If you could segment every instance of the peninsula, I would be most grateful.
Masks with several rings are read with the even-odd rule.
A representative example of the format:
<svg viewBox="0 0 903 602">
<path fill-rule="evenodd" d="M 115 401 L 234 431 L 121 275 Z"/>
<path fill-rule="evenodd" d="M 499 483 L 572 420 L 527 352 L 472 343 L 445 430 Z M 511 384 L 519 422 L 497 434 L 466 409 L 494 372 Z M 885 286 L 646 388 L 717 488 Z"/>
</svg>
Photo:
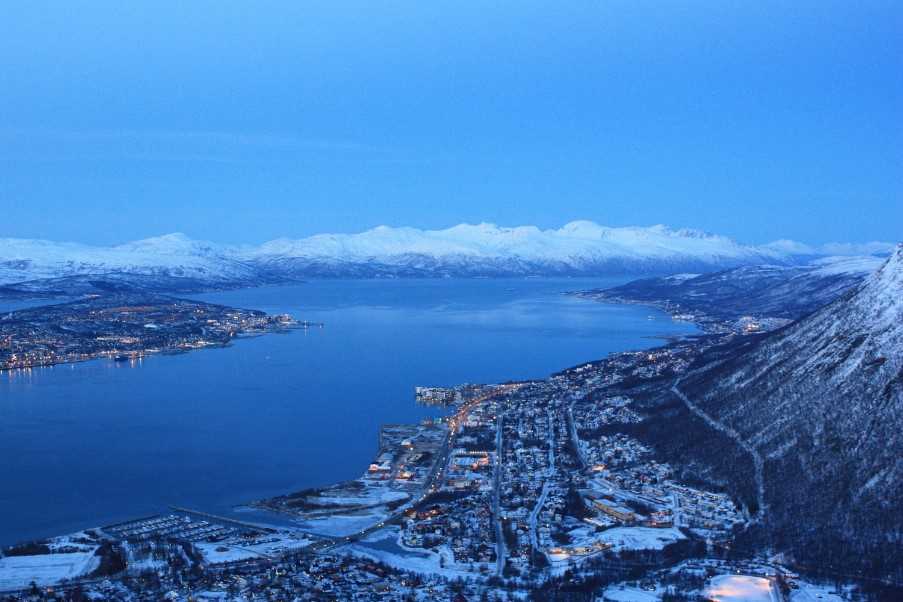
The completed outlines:
<svg viewBox="0 0 903 602">
<path fill-rule="evenodd" d="M 156 353 L 170 353 L 228 345 L 235 337 L 309 327 L 311 323 L 295 321 L 289 314 L 272 316 L 260 311 L 243 309 L 160 295 L 118 293 L 107 295 L 90 295 L 77 301 L 18 310 L 0 316 L 0 370 L 22 369 L 108 357 L 117 361 L 125 361 Z"/>
</svg>

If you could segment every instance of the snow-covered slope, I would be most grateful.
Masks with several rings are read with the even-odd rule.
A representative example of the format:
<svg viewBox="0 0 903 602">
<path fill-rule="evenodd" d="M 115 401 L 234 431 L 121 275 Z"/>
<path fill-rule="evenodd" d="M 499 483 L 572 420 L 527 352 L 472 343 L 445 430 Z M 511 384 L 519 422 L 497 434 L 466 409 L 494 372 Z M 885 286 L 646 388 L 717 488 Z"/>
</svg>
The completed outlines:
<svg viewBox="0 0 903 602">
<path fill-rule="evenodd" d="M 213 282 L 252 281 L 257 275 L 257 269 L 235 256 L 231 249 L 204 242 L 194 241 L 181 234 L 171 234 L 111 247 L 95 247 L 72 243 L 60 243 L 41 240 L 11 239 L 0 239 L 0 283 L 6 284 L 33 280 L 74 276 L 122 273 L 151 276 L 188 278 Z"/>
<path fill-rule="evenodd" d="M 744 316 L 763 318 L 798 319 L 829 303 L 851 288 L 858 286 L 871 273 L 880 267 L 886 258 L 870 256 L 819 258 L 804 266 L 764 265 L 745 266 L 703 274 L 683 274 L 637 280 L 614 288 L 580 291 L 579 296 L 610 302 L 646 303 L 658 306 L 673 314 L 690 314 L 702 321 L 736 320 Z"/>
<path fill-rule="evenodd" d="M 813 314 L 736 351 L 715 349 L 679 387 L 712 417 L 735 431 L 764 458 L 766 517 L 777 536 L 792 545 L 827 546 L 838 553 L 869 550 L 886 558 L 896 549 L 895 562 L 903 561 L 903 525 L 899 520 L 903 513 L 903 266 L 903 245 L 899 245 L 888 260 L 861 284 Z"/>
<path fill-rule="evenodd" d="M 477 225 L 464 224 L 443 230 L 380 227 L 358 234 L 334 234 L 318 235 L 299 240 L 278 240 L 267 243 L 250 253 L 249 257 L 264 263 L 276 263 L 286 270 L 297 269 L 303 271 L 331 265 L 340 270 L 348 266 L 369 267 L 375 273 L 397 269 L 416 272 L 494 274 L 593 273 L 670 270 L 682 266 L 710 267 L 769 261 L 786 261 L 791 255 L 780 251 L 741 245 L 727 238 L 688 230 L 672 230 L 662 226 L 643 228 L 608 228 L 586 221 L 570 222 L 560 229 L 544 230 L 531 226 L 507 228 L 485 223 Z"/>
<path fill-rule="evenodd" d="M 127 274 L 194 279 L 216 284 L 287 280 L 314 277 L 353 277 L 567 275 L 704 271 L 757 263 L 793 264 L 822 254 L 807 246 L 786 241 L 758 247 L 740 244 L 728 238 L 690 230 L 673 230 L 663 226 L 612 228 L 577 220 L 558 229 L 542 230 L 533 226 L 506 228 L 491 224 L 461 225 L 443 230 L 379 227 L 357 234 L 323 234 L 297 240 L 279 239 L 256 246 L 233 247 L 192 240 L 178 233 L 110 247 L 98 247 L 36 240 L 0 239 L 0 284 L 84 275 Z"/>
</svg>

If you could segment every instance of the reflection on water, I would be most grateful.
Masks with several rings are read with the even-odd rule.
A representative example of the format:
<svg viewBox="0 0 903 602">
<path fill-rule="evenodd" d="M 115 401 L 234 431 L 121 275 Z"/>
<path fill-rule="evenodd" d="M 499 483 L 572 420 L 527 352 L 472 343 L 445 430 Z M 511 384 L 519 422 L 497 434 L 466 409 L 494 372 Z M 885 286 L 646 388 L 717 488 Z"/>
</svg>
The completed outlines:
<svg viewBox="0 0 903 602">
<path fill-rule="evenodd" d="M 413 403 L 413 387 L 542 377 L 555 370 L 621 350 L 655 345 L 650 336 L 691 332 L 693 327 L 664 319 L 648 320 L 649 308 L 604 305 L 560 295 L 561 291 L 613 283 L 600 280 L 436 280 L 428 281 L 336 281 L 200 295 L 205 300 L 273 312 L 324 323 L 325 328 L 242 339 L 229 348 L 201 350 L 179 355 L 158 355 L 127 362 L 103 360 L 7 373 L 0 377 L 0 544 L 163 511 L 169 503 L 223 513 L 248 500 L 357 476 L 376 450 L 379 424 L 416 421 L 432 412 Z"/>
</svg>

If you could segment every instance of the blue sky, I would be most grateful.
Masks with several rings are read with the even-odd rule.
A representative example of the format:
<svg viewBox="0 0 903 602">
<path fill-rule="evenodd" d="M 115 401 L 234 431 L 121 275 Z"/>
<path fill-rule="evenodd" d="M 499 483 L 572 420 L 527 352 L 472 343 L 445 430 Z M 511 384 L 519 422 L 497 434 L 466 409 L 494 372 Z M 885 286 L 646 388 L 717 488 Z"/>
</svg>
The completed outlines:
<svg viewBox="0 0 903 602">
<path fill-rule="evenodd" d="M 901 239 L 903 219 L 903 4 L 896 2 L 652 2 L 614 1 L 461 3 L 457 2 L 5 2 L 0 32 L 0 235 L 112 243 L 175 231 L 223 242 L 257 242 L 281 236 L 357 231 L 382 224 L 437 228 L 466 221 L 554 227 L 578 218 L 610 225 L 666 225 L 703 228 L 753 243 L 788 237 L 810 242 Z"/>
</svg>

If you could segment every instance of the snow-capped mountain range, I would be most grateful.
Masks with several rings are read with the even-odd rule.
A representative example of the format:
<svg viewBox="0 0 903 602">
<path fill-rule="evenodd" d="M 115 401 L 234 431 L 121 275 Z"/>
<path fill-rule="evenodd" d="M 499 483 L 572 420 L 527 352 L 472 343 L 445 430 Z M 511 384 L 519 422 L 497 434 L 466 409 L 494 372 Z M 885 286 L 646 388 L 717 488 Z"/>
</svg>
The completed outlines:
<svg viewBox="0 0 903 602">
<path fill-rule="evenodd" d="M 0 284 L 75 277 L 131 275 L 192 280 L 207 286 L 237 286 L 320 277 L 415 277 L 632 274 L 701 271 L 752 264 L 796 264 L 838 252 L 844 255 L 889 251 L 891 244 L 871 243 L 864 248 L 838 245 L 832 249 L 811 247 L 788 240 L 759 246 L 743 245 L 725 237 L 692 230 L 675 230 L 662 226 L 610 228 L 587 221 L 575 221 L 557 229 L 542 230 L 534 226 L 502 227 L 491 224 L 463 224 L 442 230 L 378 227 L 358 234 L 321 234 L 301 239 L 277 239 L 258 246 L 231 246 L 193 240 L 182 234 L 172 234 L 113 246 L 103 247 L 25 239 L 0 239 Z"/>
</svg>

